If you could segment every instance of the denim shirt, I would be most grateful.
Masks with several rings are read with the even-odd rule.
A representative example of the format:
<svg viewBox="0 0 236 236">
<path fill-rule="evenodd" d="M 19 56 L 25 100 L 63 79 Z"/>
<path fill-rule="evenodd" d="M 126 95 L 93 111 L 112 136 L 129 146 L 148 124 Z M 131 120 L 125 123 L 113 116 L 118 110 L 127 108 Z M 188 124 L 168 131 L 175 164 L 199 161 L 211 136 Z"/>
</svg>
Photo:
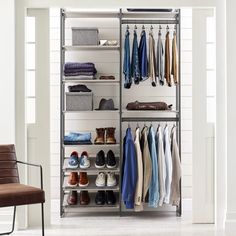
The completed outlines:
<svg viewBox="0 0 236 236">
<path fill-rule="evenodd" d="M 123 70 L 123 74 L 125 75 L 124 88 L 130 89 L 132 83 L 131 76 L 131 72 L 130 55 L 130 43 L 129 34 L 130 36 L 129 30 L 127 30 L 125 36 L 124 49 L 124 53 Z"/>
<path fill-rule="evenodd" d="M 141 34 L 141 37 L 139 45 L 139 64 L 141 77 L 141 81 L 148 79 L 148 67 L 147 50 L 146 33 L 144 29 Z"/>
<path fill-rule="evenodd" d="M 134 142 L 132 137 L 131 128 L 126 129 L 126 135 L 124 141 L 125 141 L 124 146 L 124 153 L 123 157 L 124 159 L 122 182 L 122 199 L 127 209 L 132 209 L 134 208 L 134 204 L 137 179 L 137 160 L 135 147 Z"/>
<path fill-rule="evenodd" d="M 158 159 L 156 150 L 155 139 L 155 135 L 153 126 L 150 126 L 148 136 L 148 143 L 151 157 L 152 163 L 152 172 L 151 181 L 149 189 L 149 207 L 156 207 L 158 206 L 159 198 L 159 190 L 158 165 Z"/>
<path fill-rule="evenodd" d="M 138 46 L 137 35 L 136 30 L 134 30 L 133 43 L 132 53 L 131 70 L 131 75 L 134 80 L 135 85 L 136 84 L 139 84 L 140 78 L 140 72 L 139 63 Z"/>
</svg>

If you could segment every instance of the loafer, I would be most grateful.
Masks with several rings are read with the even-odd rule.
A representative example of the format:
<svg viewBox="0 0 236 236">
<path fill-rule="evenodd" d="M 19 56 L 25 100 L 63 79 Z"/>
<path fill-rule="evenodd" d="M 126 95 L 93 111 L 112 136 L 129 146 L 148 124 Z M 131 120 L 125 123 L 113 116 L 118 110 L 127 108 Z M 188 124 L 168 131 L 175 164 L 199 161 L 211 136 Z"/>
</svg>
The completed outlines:
<svg viewBox="0 0 236 236">
<path fill-rule="evenodd" d="M 106 190 L 106 201 L 107 205 L 115 205 L 116 203 L 116 197 L 113 191 L 112 190 L 108 190 L 107 192 Z"/>
<path fill-rule="evenodd" d="M 77 191 L 73 191 L 75 190 L 71 191 L 70 191 L 67 199 L 67 203 L 70 205 L 76 205 L 77 203 Z"/>
<path fill-rule="evenodd" d="M 90 199 L 88 191 L 81 191 L 80 194 L 80 205 L 88 205 L 90 203 Z"/>
<path fill-rule="evenodd" d="M 81 187 L 87 187 L 89 184 L 88 175 L 87 177 L 87 172 L 80 172 L 79 185 Z"/>
<path fill-rule="evenodd" d="M 78 185 L 79 181 L 79 177 L 77 172 L 71 172 L 68 179 L 68 186 L 75 187 Z"/>
<path fill-rule="evenodd" d="M 68 167 L 72 169 L 74 169 L 78 168 L 79 164 L 78 152 L 74 151 L 73 151 L 70 156 L 68 162 Z"/>
<path fill-rule="evenodd" d="M 95 163 L 95 167 L 99 169 L 105 168 L 105 154 L 103 150 L 101 150 L 97 153 Z"/>
<path fill-rule="evenodd" d="M 109 187 L 113 187 L 117 185 L 117 181 L 114 173 L 110 172 L 107 174 L 107 186 Z"/>
<path fill-rule="evenodd" d="M 107 168 L 111 169 L 116 167 L 116 159 L 114 154 L 112 150 L 109 150 L 107 154 L 107 162 L 106 160 L 107 163 L 106 164 Z"/>
<path fill-rule="evenodd" d="M 82 169 L 86 169 L 90 167 L 90 161 L 88 155 L 89 154 L 85 151 L 83 152 L 82 153 L 80 159 L 80 168 Z"/>
<path fill-rule="evenodd" d="M 98 191 L 95 197 L 95 201 L 96 205 L 104 205 L 106 201 L 106 196 L 105 191 Z"/>
<path fill-rule="evenodd" d="M 101 172 L 100 172 L 97 177 L 95 183 L 97 187 L 104 187 L 105 185 L 105 173 Z"/>
</svg>

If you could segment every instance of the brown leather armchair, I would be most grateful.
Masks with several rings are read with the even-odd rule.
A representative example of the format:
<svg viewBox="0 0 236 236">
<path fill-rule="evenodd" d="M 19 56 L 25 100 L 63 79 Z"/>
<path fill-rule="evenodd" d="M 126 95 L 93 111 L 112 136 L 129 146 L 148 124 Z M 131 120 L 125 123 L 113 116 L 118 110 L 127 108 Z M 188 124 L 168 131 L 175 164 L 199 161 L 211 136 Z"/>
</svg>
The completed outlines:
<svg viewBox="0 0 236 236">
<path fill-rule="evenodd" d="M 42 217 L 42 236 L 44 236 L 44 210 L 45 194 L 43 190 L 43 175 L 42 166 L 23 162 L 16 160 L 15 145 L 0 145 L 0 207 L 5 207 L 14 206 L 13 220 L 12 227 L 11 231 L 3 233 L 0 233 L 0 235 L 7 235 L 11 234 L 14 230 L 16 209 L 16 206 L 23 205 L 35 204 L 40 203 L 41 205 Z M 20 184 L 18 170 L 18 163 L 27 165 L 39 168 L 40 170 L 41 184 L 41 188 L 36 188 L 31 186 Z"/>
</svg>

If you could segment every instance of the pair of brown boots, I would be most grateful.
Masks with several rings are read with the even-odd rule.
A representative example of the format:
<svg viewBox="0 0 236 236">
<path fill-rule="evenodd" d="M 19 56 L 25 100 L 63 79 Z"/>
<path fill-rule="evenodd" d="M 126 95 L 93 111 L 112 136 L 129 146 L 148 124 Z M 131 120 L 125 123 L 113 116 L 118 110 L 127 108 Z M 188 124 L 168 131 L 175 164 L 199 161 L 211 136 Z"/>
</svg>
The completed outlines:
<svg viewBox="0 0 236 236">
<path fill-rule="evenodd" d="M 116 144 L 115 133 L 115 129 L 117 128 L 109 127 L 107 128 L 96 128 L 97 137 L 95 139 L 94 143 L 97 144 Z"/>
<path fill-rule="evenodd" d="M 80 172 L 79 176 L 78 173 L 79 172 L 71 172 L 68 179 L 68 184 L 70 187 L 74 187 L 79 185 L 81 187 L 85 187 L 89 185 L 89 181 L 88 179 L 87 172 Z"/>
</svg>

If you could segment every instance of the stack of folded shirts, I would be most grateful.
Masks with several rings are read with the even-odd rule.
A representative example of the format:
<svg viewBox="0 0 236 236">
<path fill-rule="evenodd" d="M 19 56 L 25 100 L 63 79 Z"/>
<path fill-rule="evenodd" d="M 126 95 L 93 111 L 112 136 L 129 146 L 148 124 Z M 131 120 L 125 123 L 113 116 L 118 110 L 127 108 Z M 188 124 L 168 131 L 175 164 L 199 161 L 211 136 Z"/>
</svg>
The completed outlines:
<svg viewBox="0 0 236 236">
<path fill-rule="evenodd" d="M 67 76 L 76 76 L 77 79 L 94 79 L 97 72 L 96 68 L 95 67 L 94 63 L 89 63 L 91 62 L 85 63 L 79 63 L 69 62 L 65 64 L 64 69 L 64 75 Z"/>
<path fill-rule="evenodd" d="M 67 145 L 84 144 L 92 144 L 91 139 L 91 133 L 89 132 L 70 132 L 69 134 L 64 136 L 64 144 Z"/>
</svg>

